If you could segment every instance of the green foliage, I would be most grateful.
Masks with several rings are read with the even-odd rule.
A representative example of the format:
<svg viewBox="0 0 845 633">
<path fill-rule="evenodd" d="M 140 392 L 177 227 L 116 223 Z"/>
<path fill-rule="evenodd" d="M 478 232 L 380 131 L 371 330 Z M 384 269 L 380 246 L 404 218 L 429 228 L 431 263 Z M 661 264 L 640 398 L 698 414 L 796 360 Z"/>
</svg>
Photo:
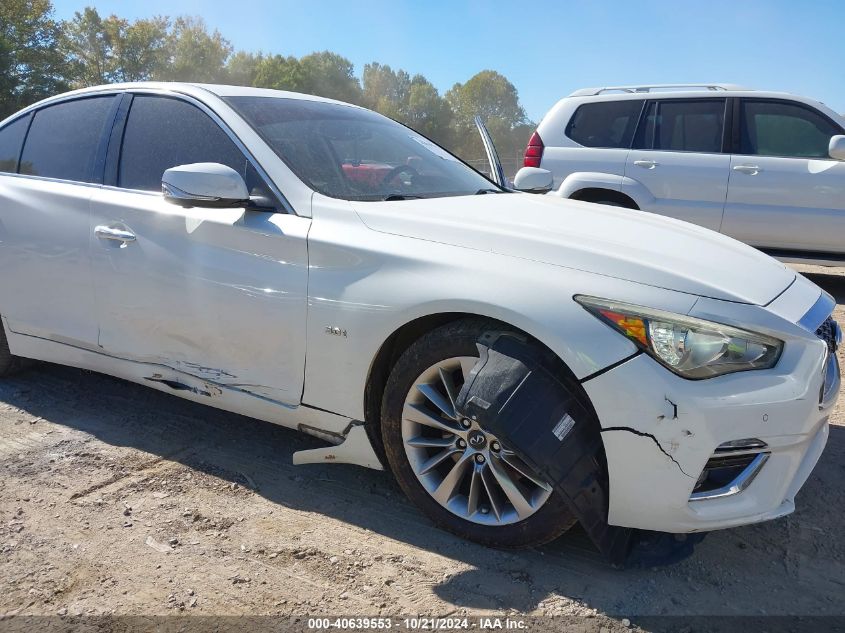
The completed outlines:
<svg viewBox="0 0 845 633">
<path fill-rule="evenodd" d="M 453 149 L 459 156 L 484 157 L 484 149 L 479 135 L 474 133 L 474 116 L 481 116 L 491 135 L 502 159 L 512 159 L 523 148 L 533 126 L 519 102 L 517 90 L 507 79 L 496 71 L 487 70 L 479 72 L 464 84 L 455 84 L 445 95 L 455 115 L 454 127 L 459 140 Z"/>
<path fill-rule="evenodd" d="M 153 73 L 153 79 L 169 81 L 215 82 L 225 78 L 225 63 L 233 50 L 231 44 L 216 30 L 210 34 L 203 20 L 197 17 L 180 17 L 175 20 L 172 30 L 168 34 L 166 47 L 167 55 L 166 62 Z"/>
<path fill-rule="evenodd" d="M 60 28 L 53 18 L 53 9 L 49 0 L 1 0 L 0 5 L 0 119 L 33 102 L 66 89 L 66 72 L 64 59 L 57 49 Z"/>
<path fill-rule="evenodd" d="M 290 56 L 275 55 L 257 58 L 254 62 L 255 68 L 252 86 L 307 93 L 357 104 L 362 101 L 360 84 L 354 74 L 354 68 L 350 61 L 334 53 L 326 51 L 309 54 L 301 58 Z"/>
<path fill-rule="evenodd" d="M 439 94 L 435 87 L 421 75 L 416 75 L 412 78 L 403 70 L 393 71 L 390 66 L 374 62 L 365 66 L 362 75 L 363 105 L 403 123 L 442 144 L 449 144 L 452 138 L 451 127 L 453 116 L 450 106 Z"/>
<path fill-rule="evenodd" d="M 365 65 L 359 81 L 349 60 L 328 50 L 300 57 L 238 51 L 217 31 L 210 32 L 202 18 L 181 16 L 174 19 L 160 16 L 132 21 L 113 15 L 103 18 L 94 7 L 86 7 L 69 21 L 55 23 L 50 0 L 2 0 L 0 7 L 0 118 L 38 99 L 67 89 L 113 82 L 150 80 L 228 83 L 308 93 L 366 106 L 404 123 L 468 159 L 480 159 L 485 155 L 473 121 L 476 115 L 483 117 L 505 162 L 512 167 L 533 127 L 520 104 L 516 89 L 503 75 L 491 70 L 482 71 L 463 84 L 455 84 L 444 96 L 423 76 L 375 62 Z"/>
</svg>

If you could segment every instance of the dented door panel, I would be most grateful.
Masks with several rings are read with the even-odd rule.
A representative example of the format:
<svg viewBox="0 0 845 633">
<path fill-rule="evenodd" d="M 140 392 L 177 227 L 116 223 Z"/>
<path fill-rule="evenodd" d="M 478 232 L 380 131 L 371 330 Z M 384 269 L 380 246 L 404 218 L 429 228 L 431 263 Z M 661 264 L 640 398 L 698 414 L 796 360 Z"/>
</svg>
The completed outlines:
<svg viewBox="0 0 845 633">
<path fill-rule="evenodd" d="M 131 360 L 160 364 L 216 384 L 231 387 L 286 404 L 300 403 L 305 359 L 305 340 L 302 334 L 306 316 L 307 270 L 307 233 L 311 219 L 284 214 L 234 209 L 185 209 L 164 202 L 162 195 L 105 188 L 92 199 L 91 240 L 93 278 L 100 316 L 99 346 L 106 353 Z M 99 238 L 94 232 L 100 225 L 130 232 L 136 238 L 129 242 Z"/>
</svg>

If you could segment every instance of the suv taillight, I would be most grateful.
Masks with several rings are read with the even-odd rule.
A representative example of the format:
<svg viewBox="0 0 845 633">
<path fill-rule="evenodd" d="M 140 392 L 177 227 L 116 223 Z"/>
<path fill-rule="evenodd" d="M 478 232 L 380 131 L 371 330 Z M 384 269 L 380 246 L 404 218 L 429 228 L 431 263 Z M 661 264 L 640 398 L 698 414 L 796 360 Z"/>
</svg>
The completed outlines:
<svg viewBox="0 0 845 633">
<path fill-rule="evenodd" d="M 540 167 L 541 160 L 544 149 L 544 145 L 542 140 L 538 133 L 534 131 L 530 138 L 524 154 L 524 167 Z"/>
</svg>

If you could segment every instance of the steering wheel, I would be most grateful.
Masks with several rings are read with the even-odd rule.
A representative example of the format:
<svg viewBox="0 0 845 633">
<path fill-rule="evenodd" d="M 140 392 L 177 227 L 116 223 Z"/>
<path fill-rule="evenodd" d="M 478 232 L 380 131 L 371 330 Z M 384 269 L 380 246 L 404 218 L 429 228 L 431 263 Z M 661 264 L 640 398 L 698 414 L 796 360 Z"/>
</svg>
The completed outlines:
<svg viewBox="0 0 845 633">
<path fill-rule="evenodd" d="M 382 186 L 391 182 L 401 173 L 406 172 L 410 174 L 412 178 L 419 176 L 419 172 L 409 165 L 403 164 L 394 167 L 389 171 L 385 175 L 381 182 Z"/>
</svg>

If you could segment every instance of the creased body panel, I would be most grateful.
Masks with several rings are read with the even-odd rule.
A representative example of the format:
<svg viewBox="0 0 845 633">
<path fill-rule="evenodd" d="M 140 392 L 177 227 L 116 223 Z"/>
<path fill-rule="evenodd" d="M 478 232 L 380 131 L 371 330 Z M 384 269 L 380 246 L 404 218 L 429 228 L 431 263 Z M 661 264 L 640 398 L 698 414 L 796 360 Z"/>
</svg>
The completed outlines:
<svg viewBox="0 0 845 633">
<path fill-rule="evenodd" d="M 131 360 L 161 364 L 182 372 L 288 404 L 300 403 L 305 357 L 304 327 L 306 310 L 307 276 L 307 232 L 311 220 L 291 215 L 229 209 L 185 209 L 164 202 L 159 195 L 105 189 L 92 200 L 92 264 L 100 316 L 100 346 L 108 354 Z M 94 225 L 114 226 L 132 232 L 137 239 L 126 244 L 94 237 Z"/>
</svg>

